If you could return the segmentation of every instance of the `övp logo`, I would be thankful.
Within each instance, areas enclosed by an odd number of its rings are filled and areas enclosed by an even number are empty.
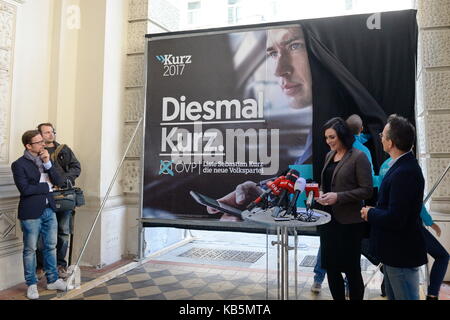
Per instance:
[[[172,176],[174,176],[174,173],[172,169],[172,165],[173,161],[167,161],[160,160],[160,169],[158,174],[160,175],[164,175],[168,174]]]

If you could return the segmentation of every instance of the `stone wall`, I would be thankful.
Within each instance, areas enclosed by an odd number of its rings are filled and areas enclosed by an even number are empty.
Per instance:
[[[425,193],[428,193],[450,163],[450,0],[418,0],[417,5],[418,13],[419,37],[417,81],[417,94],[416,107],[418,146],[419,159],[426,181]],[[449,171],[433,194],[431,200],[427,205],[430,209],[432,217],[442,230],[442,236],[437,238],[446,249],[450,252],[450,173]],[[450,267],[444,280],[450,282]]]
[[[179,10],[166,0],[129,0],[129,14],[126,73],[125,101],[124,148],[130,140],[132,134],[140,118],[144,114],[145,78],[145,49],[147,42],[144,35],[174,31],[178,30]],[[139,195],[141,188],[141,163],[143,151],[142,140],[143,134],[140,128],[127,155],[123,169],[122,188],[127,197],[128,211],[128,252],[137,252],[139,244],[135,242],[141,230],[135,221],[140,217],[139,204]],[[165,228],[148,228],[143,230],[140,238],[143,243],[142,252],[144,256],[167,246],[182,239],[182,230]]]
[[[418,148],[421,164],[424,169],[426,178],[426,188],[428,192],[444,170],[450,163],[450,38],[450,0],[435,0],[431,1],[423,0],[417,2],[418,10],[419,38],[417,96],[417,104]],[[450,174],[448,174],[433,194],[431,201],[431,210],[450,214]]]
[[[21,266],[22,256],[21,258],[22,244],[20,239],[21,235],[17,221],[17,213],[18,193],[14,185],[10,168],[11,161],[10,150],[11,122],[11,108],[13,77],[14,56],[15,36],[17,12],[17,7],[23,1],[6,1],[0,0],[0,290],[10,287],[18,282],[22,275],[22,267],[11,268],[10,265],[17,265]]]

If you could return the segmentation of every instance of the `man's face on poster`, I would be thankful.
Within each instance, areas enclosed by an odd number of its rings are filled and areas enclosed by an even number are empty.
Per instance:
[[[291,107],[297,109],[312,105],[312,82],[310,69],[303,31],[301,27],[294,27],[290,28],[285,28],[268,30],[267,35],[266,51],[268,56],[268,63],[273,65],[275,76],[279,78],[279,83],[284,94],[289,98]]]

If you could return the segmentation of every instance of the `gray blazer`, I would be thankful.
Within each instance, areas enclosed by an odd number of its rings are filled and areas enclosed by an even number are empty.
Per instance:
[[[333,215],[336,220],[342,224],[346,224],[359,223],[364,221],[360,216],[360,210],[363,204],[363,200],[369,199],[372,195],[373,189],[372,182],[371,165],[366,155],[361,151],[352,147],[346,153],[335,168],[331,183],[331,192],[337,192],[337,200],[336,204],[332,205]],[[328,164],[332,161],[336,152],[331,150],[326,156],[324,167],[321,174],[321,182],[323,178],[324,171]]]

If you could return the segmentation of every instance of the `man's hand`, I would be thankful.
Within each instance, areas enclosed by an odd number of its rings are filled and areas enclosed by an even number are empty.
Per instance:
[[[252,201],[256,199],[259,195],[263,193],[262,188],[258,187],[256,183],[251,181],[247,181],[238,185],[234,191],[217,200],[222,203],[230,205],[230,206],[244,210],[247,205]],[[240,218],[229,214],[224,213],[220,220],[223,221],[243,221]],[[207,206],[208,213],[212,214],[223,213],[216,209]]]
[[[430,227],[435,231],[437,236],[440,237],[441,233],[441,229],[440,228],[437,224],[433,223]]]
[[[320,204],[326,206],[330,205],[334,205],[337,201],[337,193],[333,192],[327,192],[329,193],[321,194],[321,195],[316,201]]]
[[[361,212],[361,218],[366,221],[368,221],[368,213],[371,208],[374,208],[370,206],[366,206],[362,208],[360,212]]]
[[[50,161],[50,156],[48,150],[44,149],[39,153],[39,156],[43,162],[44,163],[48,163],[46,162]]]

